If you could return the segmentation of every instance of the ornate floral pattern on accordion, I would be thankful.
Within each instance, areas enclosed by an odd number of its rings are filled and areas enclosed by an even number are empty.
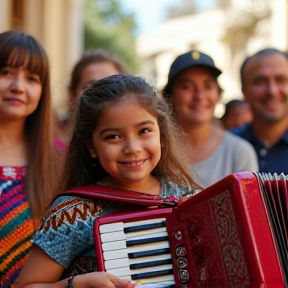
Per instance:
[[[286,175],[255,174],[248,172],[242,172],[229,176],[200,192],[179,202],[176,207],[150,208],[137,212],[117,214],[101,217],[96,221],[94,229],[96,251],[99,270],[104,270],[116,276],[131,279],[139,284],[148,283],[163,287],[219,287],[244,288],[249,287],[265,288],[288,287],[288,244],[287,226],[288,218],[288,183]]]

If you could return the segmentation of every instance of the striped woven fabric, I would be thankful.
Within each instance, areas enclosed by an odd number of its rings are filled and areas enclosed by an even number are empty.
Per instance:
[[[24,263],[28,256],[34,231],[34,225],[24,190],[25,171],[25,167],[0,167],[0,278],[1,282],[0,287],[3,288],[10,287],[10,285],[17,277]]]

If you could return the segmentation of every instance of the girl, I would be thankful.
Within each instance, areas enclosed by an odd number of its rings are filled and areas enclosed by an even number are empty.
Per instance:
[[[185,157],[183,136],[179,127],[172,122],[168,106],[155,92],[152,87],[141,78],[130,75],[115,75],[100,80],[84,91],[80,97],[78,109],[76,113],[74,129],[58,191],[63,191],[74,186],[96,183],[121,189],[132,190],[165,197],[172,196],[180,197],[186,193],[191,193],[197,185],[190,176]],[[92,230],[95,219],[100,216],[122,211],[128,208],[123,203],[108,201],[96,201],[66,196],[57,199],[46,214],[42,226],[36,234],[31,254],[18,279],[19,284],[43,282],[48,283],[59,282],[44,287],[69,287],[72,278],[57,281],[72,275],[79,275],[74,278],[74,287],[116,287],[116,278],[104,273],[95,272],[95,255]],[[129,287],[127,283],[120,281],[125,287]]]
[[[163,92],[165,97],[169,103],[172,99],[173,106],[177,119],[187,134],[189,143],[192,148],[188,156],[191,169],[197,173],[199,178],[199,182],[205,187],[207,187],[231,173],[235,173],[241,171],[247,171],[258,172],[257,158],[253,148],[247,141],[235,136],[229,132],[225,131],[215,124],[214,111],[215,107],[221,96],[222,90],[218,83],[217,78],[222,72],[216,67],[211,57],[201,52],[194,50],[178,56],[172,64],[170,70],[168,78],[168,82]]]
[[[50,166],[52,162],[51,105],[49,66],[46,52],[36,39],[21,32],[9,31],[0,35],[0,260],[0,275],[1,287],[10,287],[10,282],[14,281],[18,275],[23,264],[28,256],[34,232],[34,224],[41,219],[45,207],[50,200],[52,177]]]

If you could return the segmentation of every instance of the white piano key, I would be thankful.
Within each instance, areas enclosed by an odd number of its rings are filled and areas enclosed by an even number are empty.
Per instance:
[[[159,237],[163,237],[168,236],[167,230],[164,230],[166,231],[154,233],[148,234],[147,233],[143,235],[142,234],[140,235],[131,236],[131,233],[127,233],[126,235],[126,239],[129,240],[136,240],[152,238]]]
[[[162,283],[169,282],[174,282],[174,275],[170,274],[172,275],[166,275],[160,276],[149,278],[148,278],[141,280],[136,280],[136,282],[140,282],[144,284],[147,283],[160,283],[164,282]]]
[[[140,225],[152,224],[159,223],[166,221],[166,218],[157,218],[155,219],[151,219],[138,221],[123,223],[124,222],[120,222],[105,224],[100,225],[99,228],[100,233],[105,233],[124,230],[124,228],[133,227]]]
[[[105,251],[118,250],[127,248],[126,241],[127,240],[125,240],[121,241],[107,242],[102,244],[102,250]]]
[[[127,248],[129,252],[130,253],[144,251],[148,251],[157,249],[170,248],[169,243],[168,241],[160,241],[162,242],[158,242],[152,243],[139,245],[135,246],[130,246],[132,247]]]
[[[109,260],[123,258],[127,257],[128,259],[128,253],[138,252],[154,250],[159,249],[169,248],[169,243],[165,241],[156,243],[149,244],[139,245],[125,249],[108,251],[103,251],[103,254],[104,260]]]
[[[104,265],[106,270],[109,269],[113,269],[125,267],[129,267],[130,263],[129,258],[119,258],[121,259],[116,259],[105,261],[104,260]]]
[[[132,281],[132,279],[131,276],[118,276],[118,278],[123,279],[130,281]],[[135,283],[136,281],[133,280]]]
[[[101,241],[102,243],[116,241],[122,240],[126,240],[126,237],[124,231],[116,231],[116,232],[100,234]]]
[[[166,222],[166,218],[155,218],[153,219],[149,219],[137,221],[132,222],[128,222],[124,223],[124,228],[133,227],[143,225],[150,224],[154,224],[164,222],[162,221]]]
[[[140,280],[133,280],[136,284],[147,284],[149,283],[154,284],[152,283],[159,284],[167,284],[167,286],[171,285],[175,285],[174,275],[170,274],[172,275],[167,275],[159,276],[151,278],[148,278]],[[119,276],[117,277],[121,279],[125,279],[131,281],[132,281],[132,279],[131,276]]]
[[[128,253],[130,253],[154,250],[158,249],[169,248],[169,243],[166,241],[162,241],[160,242],[156,242],[147,244],[143,244],[135,246],[127,247]],[[122,250],[125,248],[121,248],[119,250],[115,250],[115,249],[109,251],[111,251],[115,253],[119,253],[116,251]],[[125,241],[124,243],[122,242],[123,245],[126,245]],[[102,249],[104,252],[103,248],[102,246]],[[120,247],[120,242],[119,245]]]
[[[161,228],[154,229],[151,231],[154,233],[149,233],[150,230],[147,230],[146,229],[145,234],[141,231],[129,233],[126,233],[126,234],[122,231],[113,232],[109,233],[104,233],[100,235],[101,241],[103,243],[122,240],[128,239],[126,240],[135,240],[152,238],[157,237],[168,236],[168,234],[165,226]],[[160,229],[160,232],[156,232],[159,230],[157,229]]]
[[[118,239],[121,241],[117,241],[109,242],[111,241],[102,242],[102,249],[103,251],[107,251],[123,249],[127,247],[127,240],[135,240],[148,239],[156,237],[167,236],[167,233],[165,232],[160,232],[162,233],[157,233],[149,235],[143,235],[126,239],[124,240]],[[142,244],[137,244],[137,246],[141,245]],[[156,243],[158,242],[153,242]],[[168,240],[167,241],[168,243]]]
[[[169,269],[173,269],[173,265],[171,264],[168,264],[159,266],[143,268],[139,269],[131,270],[130,269],[125,267],[121,268],[113,269],[107,269],[106,272],[117,277],[120,276],[127,276],[144,273],[151,272],[160,271]]]
[[[144,284],[147,282],[139,281],[139,282],[136,281],[137,286],[136,284],[135,288],[157,288],[155,287],[160,288],[168,288],[172,286],[173,285],[175,285],[175,281],[159,282],[155,283],[151,282],[146,283],[148,284]]]
[[[128,249],[123,249],[121,250],[117,250],[116,252],[114,251],[103,251],[103,256],[104,260],[108,260],[124,258],[128,258],[128,253],[129,253]]]
[[[162,260],[171,259],[171,254],[162,254],[164,255],[159,255],[143,257],[131,259],[125,258],[109,260],[104,262],[105,268],[106,269],[113,269],[121,267],[127,267],[132,264],[141,263],[145,263],[153,261]]]
[[[99,232],[101,233],[105,233],[119,231],[124,231],[124,227],[123,222],[117,222],[115,223],[103,224],[99,226]]]
[[[138,231],[127,233],[125,235],[127,239],[132,238],[130,237],[135,237],[147,235],[151,235],[155,233],[165,232],[167,231],[166,227],[160,227],[162,228],[158,228],[149,230]],[[112,234],[116,232],[111,232],[113,233],[107,233],[107,236],[105,236],[105,239],[109,239],[109,235],[111,235],[113,238]],[[103,235],[105,235],[104,233]],[[117,240],[119,240],[118,238]],[[109,242],[108,240],[107,242]]]
[[[162,227],[149,230],[151,229],[146,230],[138,231],[126,233],[126,237],[128,238],[144,235],[150,235],[154,233],[165,232],[167,231],[167,228],[166,227]]]

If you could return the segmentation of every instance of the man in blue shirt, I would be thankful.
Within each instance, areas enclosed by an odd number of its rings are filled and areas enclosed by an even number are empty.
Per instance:
[[[232,132],[249,141],[254,147],[258,156],[259,166],[259,171],[264,172],[279,173],[283,172],[288,175],[288,57],[284,52],[271,48],[267,48],[245,59],[240,69],[242,89],[245,99],[249,104],[253,114],[253,118],[252,122],[243,126],[233,129]]]

